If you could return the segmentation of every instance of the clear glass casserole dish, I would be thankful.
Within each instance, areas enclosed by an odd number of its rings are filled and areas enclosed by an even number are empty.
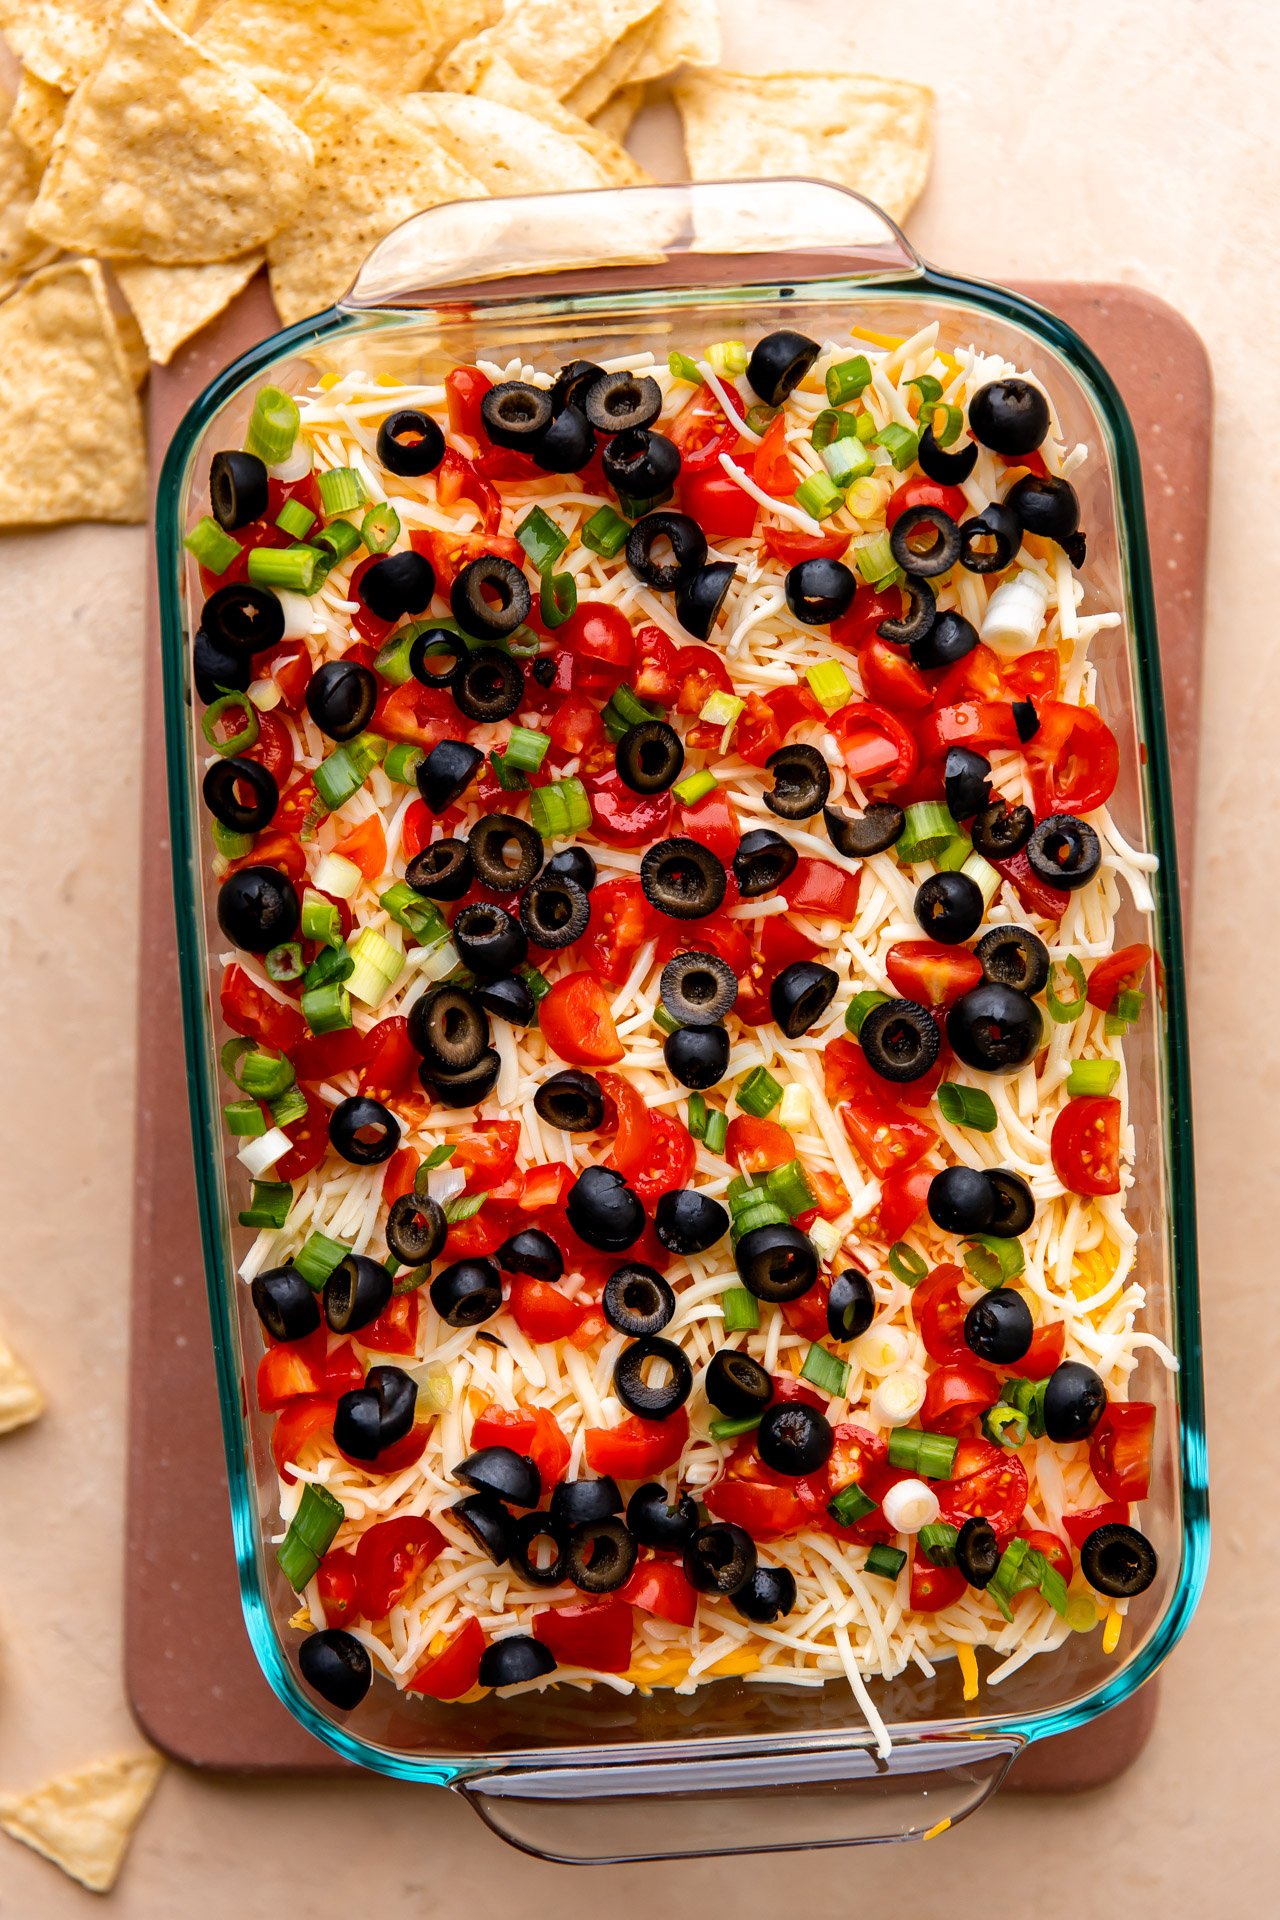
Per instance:
[[[981,1805],[1025,1742],[1072,1729],[1126,1698],[1166,1658],[1198,1601],[1208,1550],[1183,964],[1162,696],[1137,448],[1121,401],[1089,349],[1062,322],[1014,295],[927,269],[884,216],[856,196],[813,182],[683,186],[458,204],[417,216],[379,246],[338,309],[268,340],[227,370],[192,407],[172,443],[161,477],[156,514],[175,895],[197,1183],[242,1597],[251,1642],[271,1686],[304,1726],[346,1758],[397,1777],[453,1786],[508,1840],[551,1858],[596,1861],[919,1837]],[[288,1621],[297,1603],[269,1544],[279,1521],[268,1425],[243,1384],[261,1339],[247,1290],[233,1279],[248,1233],[232,1225],[227,1174],[235,1159],[218,1123],[215,888],[206,870],[199,807],[201,737],[191,689],[188,559],[181,544],[217,447],[240,444],[255,390],[267,380],[290,391],[351,367],[417,380],[449,364],[521,354],[545,364],[623,354],[642,333],[645,345],[682,344],[692,332],[750,338],[781,324],[834,339],[851,325],[901,336],[936,318],[943,347],[973,340],[1039,376],[1054,396],[1065,439],[1092,449],[1079,491],[1091,545],[1086,603],[1122,609],[1122,624],[1095,641],[1099,706],[1122,742],[1122,771],[1110,810],[1128,841],[1159,856],[1151,917],[1125,903],[1116,938],[1149,940],[1164,968],[1163,1003],[1128,1041],[1131,1114],[1140,1149],[1127,1211],[1140,1236],[1147,1327],[1176,1352],[1181,1370],[1170,1375],[1147,1354],[1133,1387],[1160,1407],[1146,1527],[1161,1558],[1158,1579],[1130,1608],[1119,1659],[1081,1635],[966,1704],[957,1665],[870,1686],[894,1742],[883,1758],[846,1687],[766,1690],[727,1678],[694,1695],[553,1691],[456,1708],[375,1688],[352,1715],[339,1718],[300,1684]],[[601,234],[626,234],[615,261],[600,264]]]

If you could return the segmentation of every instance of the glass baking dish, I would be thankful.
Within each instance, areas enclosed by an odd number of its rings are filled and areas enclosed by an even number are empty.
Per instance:
[[[398,1778],[454,1787],[508,1840],[548,1858],[594,1862],[920,1837],[971,1812],[994,1790],[1025,1743],[1074,1728],[1125,1699],[1158,1668],[1189,1622],[1207,1560],[1207,1510],[1183,962],[1162,693],[1138,455],[1128,417],[1106,372],[1071,329],[1024,298],[927,268],[885,216],[859,197],[822,183],[792,180],[676,186],[445,205],[410,220],[375,249],[340,306],[259,345],[224,372],[190,409],[172,443],[161,476],[156,514],[175,895],[196,1176],[242,1599],[250,1639],[269,1683],[302,1724],[343,1757]],[[216,1076],[216,929],[198,809],[199,737],[192,699],[184,532],[204,502],[213,451],[240,444],[254,391],[267,380],[288,390],[355,367],[407,379],[436,378],[451,363],[521,354],[546,366],[704,336],[754,337],[781,324],[836,338],[851,325],[902,335],[935,318],[942,348],[974,340],[1038,375],[1054,397],[1065,440],[1091,446],[1080,493],[1091,546],[1085,614],[1098,605],[1122,609],[1123,624],[1094,642],[1101,710],[1128,747],[1111,813],[1130,842],[1159,854],[1151,917],[1124,903],[1116,939],[1150,941],[1163,964],[1163,1004],[1129,1039],[1132,1116],[1140,1146],[1129,1211],[1141,1237],[1148,1326],[1178,1354],[1176,1376],[1145,1356],[1133,1391],[1158,1403],[1157,1456],[1143,1522],[1161,1556],[1158,1581],[1130,1608],[1120,1655],[1105,1656],[1100,1635],[1076,1636],[965,1704],[956,1663],[871,1686],[894,1743],[881,1758],[848,1688],[765,1689],[727,1678],[694,1694],[552,1691],[454,1708],[375,1687],[353,1715],[341,1719],[300,1684],[288,1619],[297,1605],[268,1544],[278,1522],[268,1423],[244,1392],[246,1360],[261,1344],[248,1290],[232,1278],[249,1235],[232,1224]]]

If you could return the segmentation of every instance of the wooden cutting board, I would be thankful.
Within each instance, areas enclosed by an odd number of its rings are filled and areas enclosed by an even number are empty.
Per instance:
[[[177,976],[166,802],[158,615],[152,591],[144,736],[154,744],[144,774],[140,975],[145,999],[139,1024],[126,1583],[126,1680],[135,1715],[152,1742],[174,1757],[197,1766],[227,1771],[333,1773],[346,1767],[294,1721],[263,1679],[244,1631],[234,1562],[193,1178]],[[1072,324],[1107,365],[1133,417],[1142,453],[1168,716],[1184,906],[1191,863],[1208,503],[1204,458],[1213,395],[1204,346],[1185,321],[1159,300],[1130,288],[1045,283],[1022,289]],[[1158,1692],[1151,1684],[1130,1701],[1076,1732],[1034,1745],[1013,1769],[1005,1790],[1068,1791],[1106,1784],[1138,1757],[1153,1724]],[[222,367],[276,327],[261,276],[222,318],[150,377],[150,430],[154,472],[183,411]],[[1171,421],[1197,421],[1195,434],[1168,433]]]

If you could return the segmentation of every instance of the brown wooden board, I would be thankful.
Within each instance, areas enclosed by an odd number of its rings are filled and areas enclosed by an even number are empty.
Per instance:
[[[243,1627],[232,1546],[194,1187],[177,982],[163,754],[156,751],[145,762],[140,956],[143,1003],[139,1020],[126,1597],[126,1680],[135,1715],[153,1743],[176,1758],[206,1768],[247,1772],[337,1773],[345,1766],[294,1722],[260,1673]],[[1134,420],[1141,449],[1152,550],[1185,905],[1194,807],[1208,499],[1203,460],[1213,391],[1203,344],[1179,315],[1154,297],[1126,287],[1031,285],[1023,291],[1073,324],[1109,368]],[[1015,1765],[1005,1790],[1068,1791],[1106,1784],[1138,1757],[1153,1724],[1158,1695],[1153,1684],[1087,1727],[1033,1746]],[[219,321],[151,375],[150,428],[155,469],[185,408],[226,363],[275,329],[264,279],[258,279]],[[157,744],[163,737],[158,617],[152,593],[144,737]],[[1192,419],[1200,426],[1195,435],[1167,433],[1168,423]]]

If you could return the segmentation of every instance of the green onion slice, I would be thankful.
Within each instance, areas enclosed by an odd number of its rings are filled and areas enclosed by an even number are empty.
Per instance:
[[[184,545],[198,563],[216,575],[221,575],[242,551],[241,543],[232,538],[210,515],[204,515],[184,538]]]
[[[935,859],[959,835],[959,829],[945,804],[925,801],[911,804],[905,810],[905,825],[894,849],[900,864],[913,865]]]
[[[832,407],[839,407],[849,400],[857,398],[871,382],[872,370],[867,356],[860,355],[834,365],[827,370],[825,381],[827,397]]]
[[[239,1213],[238,1222],[243,1227],[280,1229],[284,1227],[292,1203],[293,1189],[289,1183],[253,1180],[250,1205]]]
[[[601,506],[583,525],[580,536],[581,544],[605,558],[613,558],[622,550],[631,529],[630,524],[610,506]]]
[[[553,631],[563,625],[577,610],[577,589],[575,577],[569,572],[554,574],[545,569],[541,575],[539,598],[539,612],[544,626]]]
[[[759,1300],[745,1288],[738,1286],[726,1290],[721,1297],[724,1331],[729,1332],[748,1332],[758,1330],[760,1323]]]
[[[359,473],[352,467],[341,467],[319,473],[319,488],[323,510],[327,518],[349,512],[365,504],[367,496]]]
[[[989,1290],[1000,1287],[1024,1271],[1025,1261],[1020,1243],[1016,1240],[984,1234],[972,1236],[963,1255],[964,1265],[973,1278]]]
[[[539,575],[547,572],[569,544],[569,538],[542,508],[535,505],[516,528],[516,536]]]
[[[887,1259],[889,1270],[900,1282],[913,1289],[924,1279],[928,1271],[927,1261],[904,1241],[897,1241],[890,1250]]]
[[[543,838],[562,837],[585,830],[591,823],[593,815],[584,784],[574,776],[553,781],[531,791],[530,806],[532,823]]]
[[[719,1441],[731,1440],[757,1430],[760,1419],[759,1415],[736,1418],[718,1418],[710,1421],[709,1432],[712,1439]]]
[[[446,1220],[450,1224],[456,1224],[473,1217],[479,1212],[488,1196],[487,1190],[474,1194],[466,1194],[458,1195],[446,1202],[443,1208]]]
[[[668,355],[668,368],[673,377],[688,384],[700,386],[706,383],[696,364],[686,353],[672,350]]]
[[[942,1081],[937,1090],[938,1104],[943,1117],[953,1124],[984,1132],[993,1132],[997,1125],[996,1108],[989,1094],[984,1090]]]
[[[299,941],[279,944],[265,955],[264,965],[269,978],[278,983],[287,982],[300,978],[303,971],[302,949]]]
[[[906,1563],[907,1557],[905,1551],[878,1542],[868,1553],[864,1571],[895,1581],[898,1577]]]
[[[851,1525],[877,1510],[877,1503],[867,1495],[856,1481],[843,1488],[828,1502],[827,1511],[841,1525]]]
[[[847,1031],[856,1036],[860,1033],[861,1027],[868,1013],[876,1006],[887,1002],[890,996],[878,990],[866,989],[856,994],[846,1010],[845,1023]]]
[[[725,1113],[718,1109],[712,1109],[708,1112],[704,1136],[704,1143],[710,1152],[717,1155],[723,1154],[726,1145],[728,1121]]]
[[[1105,1096],[1112,1092],[1120,1077],[1121,1066],[1119,1061],[1112,1059],[1078,1059],[1070,1062],[1066,1088],[1068,1096]]]
[[[918,434],[897,423],[891,423],[875,434],[874,443],[884,448],[889,454],[894,468],[898,471],[904,471],[914,463],[918,452]]]
[[[843,1398],[847,1390],[851,1367],[817,1342],[809,1347],[800,1377],[836,1398]]]
[[[370,554],[380,554],[388,551],[400,534],[401,526],[398,514],[388,501],[370,507],[362,519],[360,530],[361,537]]]
[[[274,386],[261,388],[255,399],[246,434],[245,450],[258,456],[269,466],[281,464],[292,451],[300,426],[299,410],[293,398]]]
[[[762,1118],[768,1115],[782,1098],[783,1087],[765,1067],[755,1067],[743,1082],[737,1093],[737,1103],[740,1110],[754,1117]]]
[[[331,1238],[319,1232],[313,1232],[293,1258],[292,1265],[304,1282],[315,1291],[320,1291],[331,1275],[352,1250],[351,1246]]]
[[[298,498],[290,496],[283,504],[276,518],[276,526],[296,540],[305,539],[316,520],[316,514]]]
[[[1051,1018],[1058,1024],[1068,1024],[1076,1020],[1085,1009],[1087,988],[1084,970],[1076,955],[1069,955],[1061,963],[1076,991],[1075,998],[1064,1000],[1059,996],[1055,981],[1056,966],[1051,966],[1049,977],[1045,990],[1045,1003]]]
[[[342,1502],[327,1489],[312,1482],[303,1486],[302,1498],[284,1539],[277,1551],[277,1559],[282,1571],[295,1591],[302,1591],[315,1576],[345,1517]]]
[[[259,738],[260,724],[257,710],[246,694],[238,691],[230,691],[215,699],[201,716],[201,729],[206,741],[216,752],[225,757],[237,754],[254,745]],[[242,727],[228,739],[221,738],[218,731],[218,723],[224,714],[240,711],[244,715]]]

